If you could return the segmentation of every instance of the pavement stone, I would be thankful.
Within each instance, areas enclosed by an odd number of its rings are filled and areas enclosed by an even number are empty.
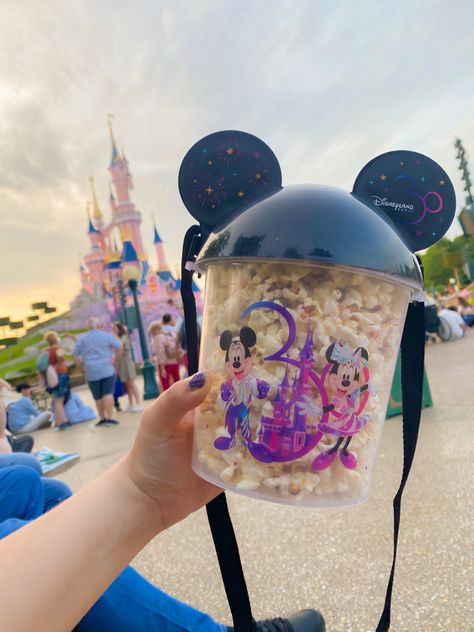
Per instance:
[[[371,499],[366,504],[346,510],[295,508],[254,500],[229,493],[228,498],[252,600],[254,615],[258,618],[287,614],[302,608],[311,607],[320,609],[326,618],[328,632],[374,632],[382,609],[391,561],[393,520],[391,502],[400,480],[402,461],[401,416],[386,421]],[[393,599],[392,632],[474,632],[474,621],[472,592],[474,584],[473,508],[472,493],[474,482],[472,463],[474,416],[474,333],[471,329],[463,340],[428,346],[426,366],[435,406],[424,410],[417,453],[403,501],[398,560]],[[134,560],[134,566],[156,585],[225,623],[231,622],[204,509],[153,540]],[[61,477],[76,491],[117,461],[132,442],[140,416],[118,413],[121,425],[115,428],[96,428],[91,424],[84,424],[67,432],[55,433],[48,429],[35,432],[37,446],[47,445],[54,449],[81,452],[81,461]],[[82,389],[80,395],[90,401],[87,391]]]

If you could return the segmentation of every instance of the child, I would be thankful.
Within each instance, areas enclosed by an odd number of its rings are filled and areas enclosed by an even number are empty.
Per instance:
[[[18,433],[27,433],[32,432],[42,427],[49,426],[52,421],[52,412],[40,412],[34,405],[31,400],[31,388],[29,384],[25,382],[17,385],[16,389],[22,396],[19,400],[10,404],[7,409],[8,417],[8,427],[11,432]]]

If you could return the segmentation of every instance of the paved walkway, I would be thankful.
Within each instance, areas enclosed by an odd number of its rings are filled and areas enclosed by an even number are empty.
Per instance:
[[[382,608],[392,551],[392,518],[391,501],[400,480],[402,448],[400,416],[386,422],[373,493],[369,502],[359,507],[343,511],[285,507],[229,494],[229,501],[240,546],[255,615],[261,617],[284,614],[306,607],[319,607],[327,618],[328,632],[373,632]],[[473,541],[474,514],[472,496],[474,481],[472,464],[474,419],[474,333],[472,329],[464,340],[431,346],[427,350],[427,369],[435,406],[424,411],[418,450],[403,506],[398,563],[393,602],[393,632],[472,632],[474,628],[473,599],[474,574]],[[135,566],[151,580],[175,596],[209,613],[221,621],[231,622],[204,511],[200,511],[154,540],[135,560]],[[102,472],[122,455],[132,440],[139,416],[121,414],[121,427],[98,429],[85,425],[62,434],[45,429],[36,433],[37,444],[63,450],[79,450],[83,460],[62,477],[76,490]]]

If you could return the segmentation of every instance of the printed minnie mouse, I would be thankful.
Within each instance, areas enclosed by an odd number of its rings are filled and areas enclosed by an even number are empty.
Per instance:
[[[339,451],[341,463],[348,469],[355,469],[357,465],[356,456],[347,450],[352,438],[368,423],[370,416],[361,414],[367,402],[369,391],[368,353],[365,348],[359,347],[353,352],[349,345],[336,342],[330,345],[326,352],[326,359],[331,366],[328,381],[333,392],[332,403],[324,408],[324,412],[328,412],[334,419],[318,423],[318,429],[326,434],[336,436],[337,440],[334,446],[319,455],[312,464],[312,469],[318,471],[326,469],[335,459]],[[361,374],[366,382],[360,387]]]
[[[225,367],[231,378],[221,385],[221,404],[225,411],[225,427],[230,436],[222,436],[215,439],[214,446],[220,450],[226,450],[236,445],[236,433],[238,429],[247,442],[251,442],[251,431],[249,421],[249,408],[253,395],[262,400],[266,395],[271,387],[268,383],[255,377],[251,372],[253,366],[250,349],[256,344],[256,332],[249,327],[242,327],[238,336],[233,337],[230,330],[225,330],[220,336],[220,348],[226,352],[225,359]]]

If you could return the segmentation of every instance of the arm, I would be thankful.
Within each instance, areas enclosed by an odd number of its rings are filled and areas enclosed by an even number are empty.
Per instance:
[[[120,363],[120,361],[123,355],[123,346],[122,342],[118,339],[115,340],[119,343],[119,347],[114,347],[115,355],[114,362],[114,366],[117,371]]]
[[[83,363],[81,355],[81,339],[79,339],[76,344],[73,350],[74,364],[79,368],[83,368]]]
[[[56,508],[0,542],[0,584],[9,587],[8,591],[0,591],[0,610],[2,614],[2,627],[9,630],[34,630],[40,620],[42,628],[52,632],[72,629],[108,586],[140,549],[156,535],[211,500],[221,491],[197,476],[191,469],[191,457],[193,426],[193,409],[202,403],[210,388],[211,380],[207,378],[205,386],[197,390],[189,389],[188,380],[177,383],[145,410],[133,447],[123,459],[91,484]]]
[[[12,388],[10,384],[6,381],[4,379],[0,378],[0,390],[4,388],[8,390],[12,390]]]
[[[0,454],[7,453],[11,453],[12,451],[11,445],[6,437],[6,408],[4,400],[0,397]]]
[[[29,398],[25,403],[24,406],[27,413],[34,416],[37,416],[41,413]]]

